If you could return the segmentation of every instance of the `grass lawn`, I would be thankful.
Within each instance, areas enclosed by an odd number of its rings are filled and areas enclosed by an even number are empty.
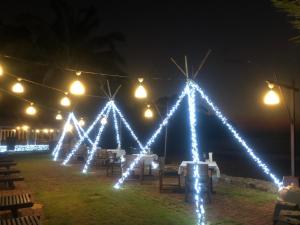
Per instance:
[[[81,174],[78,166],[63,167],[56,162],[51,161],[49,155],[21,155],[15,157],[22,175],[24,176],[27,187],[32,191],[37,202],[43,204],[44,224],[49,225],[190,225],[195,224],[195,218],[192,204],[186,204],[183,200],[183,196],[167,194],[160,194],[157,187],[153,185],[141,185],[137,183],[127,183],[122,190],[114,190],[112,187],[116,178],[108,178],[97,173],[91,173],[87,175]],[[264,205],[274,200],[274,195],[268,194],[262,192],[234,187],[222,186],[217,188],[217,198],[227,199],[255,205],[259,204]],[[209,212],[217,210],[222,211],[223,206],[214,205],[214,203],[208,207],[208,217],[213,218],[214,224],[231,225],[243,224],[227,215],[213,214]],[[212,200],[218,204],[219,200]]]

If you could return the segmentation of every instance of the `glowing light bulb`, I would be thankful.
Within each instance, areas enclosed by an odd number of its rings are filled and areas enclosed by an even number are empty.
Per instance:
[[[27,107],[25,111],[27,115],[34,116],[37,112],[36,108],[32,105],[34,104],[31,104],[31,105]]]
[[[70,89],[69,89],[71,94],[76,95],[83,95],[85,92],[85,88],[83,84],[78,80],[76,80],[70,85]]]
[[[144,113],[144,117],[148,119],[154,118],[153,117],[153,113],[151,109],[150,110],[150,105],[147,105],[147,108]]]
[[[24,89],[23,85],[19,82],[16,82],[12,87],[12,92],[19,94],[24,93]]]
[[[27,131],[30,127],[26,125],[23,125],[22,128],[23,131]]]
[[[107,124],[107,119],[108,118],[104,117],[102,119],[101,117],[100,123],[103,125]]]
[[[49,132],[52,133],[55,131],[52,129],[50,129]]]
[[[71,101],[70,100],[67,96],[65,96],[61,99],[60,103],[62,106],[67,107],[71,105]]]
[[[18,126],[17,125],[16,130],[20,130],[21,128],[22,127]]]
[[[83,118],[80,118],[79,122],[78,123],[82,128],[85,124],[85,122]]]
[[[138,81],[139,79],[139,84],[135,91],[135,97],[139,99],[142,99],[147,98],[147,92],[143,85],[142,86],[143,78],[139,78]]]
[[[40,133],[40,130],[38,129],[35,130],[36,133]]]
[[[47,129],[43,129],[43,133],[48,134],[49,132],[49,130]]]
[[[57,120],[62,120],[63,118],[61,114],[59,113],[58,113],[55,118]]]
[[[278,105],[280,103],[280,99],[279,96],[274,90],[270,89],[266,94],[264,97],[264,104],[269,105]]]
[[[0,64],[0,77],[3,76],[4,72],[3,68]]]
[[[73,128],[73,127],[69,122],[66,126],[66,131],[68,132],[72,132]]]

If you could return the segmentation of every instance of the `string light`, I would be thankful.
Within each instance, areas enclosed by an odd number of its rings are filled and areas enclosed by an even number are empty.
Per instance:
[[[0,63],[0,77],[3,76],[4,72],[2,65]]]
[[[63,118],[60,112],[59,111],[55,118],[57,120],[62,120]]]
[[[18,126],[17,125],[16,130],[20,130],[21,128],[22,127]]]
[[[43,133],[48,134],[49,132],[49,131],[46,127],[44,130],[43,128]]]
[[[120,132],[119,134],[118,120],[117,122],[115,107],[112,107],[113,115],[114,124],[116,135],[116,139],[117,145],[118,147],[116,148],[121,149]]]
[[[50,133],[54,133],[54,130],[52,129],[49,130]]]
[[[81,127],[83,127],[85,124],[85,122],[83,118],[80,118],[80,119],[78,123],[80,126]]]
[[[74,80],[70,86],[70,89],[69,90],[71,94],[76,95],[83,95],[85,92],[85,88],[81,81],[77,80],[75,80],[75,82]]]
[[[87,173],[87,171],[89,167],[90,163],[92,160],[97,149],[97,147],[100,141],[101,135],[102,134],[105,127],[106,123],[102,123],[97,135],[94,144],[93,142],[92,148],[90,152],[87,160],[82,171],[83,173]],[[112,107],[110,106],[107,111],[105,115],[106,118],[108,116],[110,112]]]
[[[65,96],[60,100],[60,104],[65,107],[69,107],[71,104],[71,103],[70,99],[66,96]]]
[[[29,128],[31,128],[27,125],[23,125],[22,128],[23,131],[28,131]]]
[[[153,117],[153,113],[150,107],[150,105],[147,105],[147,108],[144,113],[144,117],[148,119],[154,118]]]
[[[62,164],[65,165],[68,163],[71,158],[76,152],[79,148],[80,146],[83,142],[88,136],[89,134],[95,126],[99,120],[103,115],[106,110],[111,106],[112,102],[113,101],[109,101],[101,111],[98,115],[94,121],[83,135],[77,142],[69,154],[63,162]]]
[[[73,120],[75,127],[76,130],[80,139],[81,138],[83,137],[82,135],[84,134],[84,130],[82,128],[79,124],[79,122],[76,118],[74,114],[75,113],[72,113],[72,117],[71,119]],[[89,137],[86,137],[90,144],[92,145],[93,143]]]
[[[31,103],[30,106],[27,107],[25,111],[27,115],[33,116],[36,115],[37,111],[35,107],[34,108],[33,103]]]
[[[103,125],[107,124],[107,118],[105,116],[101,118],[100,123]]]
[[[276,185],[280,188],[282,187],[282,182],[280,182],[278,178],[272,173],[266,164],[262,162],[262,161],[254,152],[248,145],[246,142],[235,129],[228,121],[227,119],[221,112],[214,104],[210,99],[198,85],[194,83],[192,83],[192,85],[197,91],[200,95],[211,108],[215,113],[216,115],[232,134],[235,139],[244,147],[246,151],[250,156],[264,172],[266,174],[271,178]]]
[[[139,99],[142,99],[147,98],[147,92],[143,85],[142,84],[142,83],[144,79],[143,78],[139,78],[139,80],[138,78],[139,84],[135,91],[135,97]]]
[[[38,129],[35,130],[36,133],[40,133],[40,130]]]
[[[12,92],[16,93],[17,94],[25,93],[24,92],[24,88],[21,82],[21,79],[18,79],[18,83],[17,81],[12,87]]]

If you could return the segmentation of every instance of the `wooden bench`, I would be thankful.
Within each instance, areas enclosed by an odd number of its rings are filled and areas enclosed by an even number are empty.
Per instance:
[[[275,206],[273,218],[274,224],[276,224],[280,217],[281,213],[281,211],[289,210],[290,211],[299,211],[299,208],[297,204],[283,201],[280,199],[278,199]]]
[[[17,164],[14,162],[3,162],[1,163],[0,164],[0,168],[3,168],[10,169],[11,166],[15,166]]]
[[[1,219],[0,221],[0,225],[41,225],[40,218],[37,216],[26,216],[24,217],[15,218],[5,219]]]
[[[12,175],[3,175],[5,176],[0,176],[0,183],[4,183],[5,184],[7,188],[14,189],[15,187],[14,182],[19,181],[24,181],[24,178],[20,176]]]
[[[1,195],[0,198],[0,211],[5,211],[9,210],[11,211],[14,218],[17,218],[18,216],[18,210],[22,208],[28,208],[33,206],[33,202],[32,202],[30,194],[26,193],[27,194],[6,195]]]
[[[9,170],[6,169],[2,170],[4,169],[0,169],[0,175],[8,175],[13,174],[20,173],[20,170],[14,169],[7,169]]]

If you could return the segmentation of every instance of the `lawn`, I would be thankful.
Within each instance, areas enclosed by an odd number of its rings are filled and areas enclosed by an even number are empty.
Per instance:
[[[26,186],[32,191],[37,202],[43,204],[43,222],[47,225],[161,225],[188,225],[195,224],[195,219],[192,204],[186,204],[183,200],[183,195],[160,194],[156,185],[142,185],[132,182],[126,184],[122,190],[116,190],[112,188],[114,182],[117,178],[108,178],[98,173],[91,173],[87,175],[81,174],[79,165],[63,167],[56,162],[51,161],[49,155],[22,155],[15,158],[26,182]],[[273,203],[275,196],[268,193],[226,185],[218,185],[217,189],[217,194],[214,196],[213,203],[207,207],[208,217],[214,224],[233,225],[244,224],[236,215],[236,204],[241,205],[246,205],[254,210],[259,206],[264,207]],[[230,203],[224,212],[224,204],[229,201]],[[254,213],[255,216],[260,213]],[[251,214],[253,217],[253,210]]]

